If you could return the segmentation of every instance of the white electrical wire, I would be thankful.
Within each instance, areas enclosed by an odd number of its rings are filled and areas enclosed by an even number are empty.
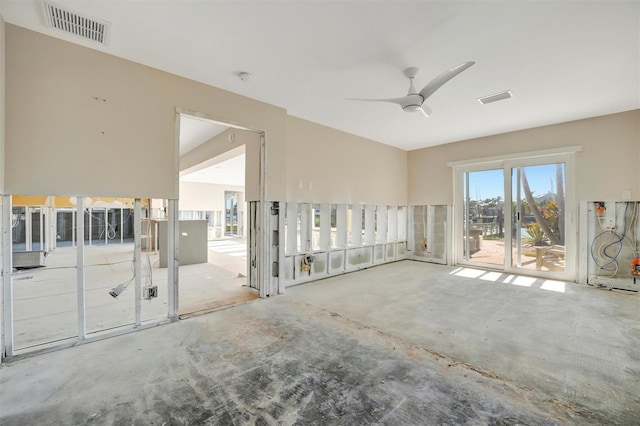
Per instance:
[[[611,229],[605,227],[602,221],[602,215],[595,213],[602,232],[595,236],[591,245],[591,256],[598,268],[595,279],[597,280],[598,276],[611,278],[616,276],[619,271],[620,265],[619,261],[621,256],[625,258],[630,254],[624,250],[626,243],[630,250],[631,259],[637,258],[640,253],[640,243],[638,240],[638,216],[640,212],[639,207],[637,202],[625,202],[624,214],[622,216],[622,229],[621,234],[617,233],[615,228]],[[617,245],[617,250],[615,254],[606,252]],[[599,241],[598,240],[606,235],[606,239]],[[628,211],[631,203],[631,212]],[[595,251],[596,243],[599,243]]]

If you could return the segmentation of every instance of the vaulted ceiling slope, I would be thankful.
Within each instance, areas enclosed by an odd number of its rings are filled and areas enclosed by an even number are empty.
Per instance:
[[[407,150],[478,137],[640,108],[640,1],[313,1],[177,1],[56,0],[56,4],[112,23],[106,47],[60,33],[46,26],[41,0],[0,0],[0,9],[5,21],[288,109],[289,114]],[[451,80],[425,102],[433,111],[431,117],[405,112],[396,104],[352,102],[344,98],[392,98],[406,95],[409,84],[402,71],[409,66],[421,68],[414,82],[418,90],[442,71],[466,61],[476,61],[475,65]],[[510,89],[514,98],[482,106],[476,98]],[[242,71],[250,72],[254,78],[243,82],[237,75]]]

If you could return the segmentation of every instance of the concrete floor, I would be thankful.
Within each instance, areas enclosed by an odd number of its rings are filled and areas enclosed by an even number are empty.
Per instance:
[[[241,305],[156,328],[5,364],[0,371],[0,423],[4,425],[43,424],[409,424],[531,424],[640,424],[640,296],[604,291],[572,284],[490,272],[403,261],[288,289],[286,295]]]

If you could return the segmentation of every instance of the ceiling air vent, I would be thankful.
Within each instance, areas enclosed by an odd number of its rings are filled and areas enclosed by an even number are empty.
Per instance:
[[[110,26],[109,22],[84,15],[78,13],[62,7],[50,2],[44,1],[44,6],[47,23],[50,27],[85,39],[105,45],[107,44]]]
[[[489,95],[479,98],[478,99],[478,100],[481,104],[486,105],[486,104],[499,101],[512,98],[513,96],[509,90]]]

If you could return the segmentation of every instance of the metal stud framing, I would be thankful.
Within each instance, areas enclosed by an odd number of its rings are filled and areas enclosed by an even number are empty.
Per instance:
[[[10,195],[2,195],[2,202],[2,270],[3,300],[3,337],[4,357],[8,357],[13,355],[14,342],[13,319],[13,297],[12,272],[12,201]]]
[[[179,249],[178,245],[179,239],[178,208],[178,204],[177,200],[170,199],[168,202],[168,233],[167,237],[169,254],[168,259],[168,317],[173,320],[178,319],[179,309],[179,261],[178,257]]]
[[[135,290],[135,327],[141,327],[141,309],[142,293],[141,270],[141,200],[136,197],[134,204],[134,268]]]
[[[78,216],[76,222],[76,230],[77,242],[76,246],[77,254],[77,300],[78,322],[78,340],[82,342],[86,337],[86,318],[85,295],[84,244],[84,197],[77,197],[77,208]]]

